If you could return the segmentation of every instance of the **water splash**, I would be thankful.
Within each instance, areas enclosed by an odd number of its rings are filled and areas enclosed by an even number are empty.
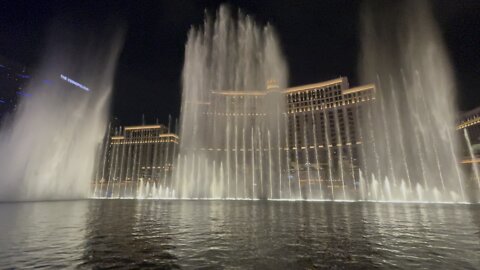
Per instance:
[[[374,82],[376,86],[367,85],[369,93],[361,93],[366,87],[350,88],[346,79],[335,89],[314,89],[310,92],[299,92],[295,101],[290,97],[289,102],[303,101],[300,109],[287,111],[285,106],[293,87],[286,91],[286,66],[271,26],[260,27],[251,18],[240,13],[234,14],[222,6],[214,17],[207,17],[203,26],[190,30],[185,50],[181,119],[181,138],[180,150],[175,160],[172,186],[137,179],[129,184],[138,198],[310,200],[352,201],[357,200],[399,202],[466,202],[463,177],[457,161],[458,147],[454,132],[456,111],[454,104],[455,89],[448,60],[428,5],[424,2],[407,2],[373,5],[369,2],[364,10],[362,52],[360,68],[362,79],[369,83]],[[331,91],[338,91],[338,101],[329,105],[327,101],[317,102],[323,94],[335,94]],[[112,150],[114,165],[118,160],[118,153],[124,153],[126,149],[117,147]],[[114,191],[116,177],[114,173],[112,183]],[[140,162],[144,150],[140,147]],[[349,100],[350,93],[357,98]]]
[[[182,80],[183,84],[181,118],[181,142],[179,156],[186,157],[182,166],[190,171],[190,175],[177,173],[176,186],[178,196],[190,198],[196,197],[209,198],[219,195],[223,198],[234,198],[238,199],[246,197],[269,198],[278,198],[280,195],[278,183],[286,167],[281,146],[284,142],[283,133],[284,128],[283,114],[285,110],[285,100],[279,89],[286,88],[287,76],[287,68],[281,53],[275,33],[270,25],[263,26],[256,24],[252,18],[241,13],[233,14],[226,6],[221,6],[214,17],[207,16],[203,26],[190,29],[185,50],[185,59]],[[267,95],[265,100],[257,97]],[[205,166],[198,166],[200,160]],[[213,167],[214,162],[221,165]],[[211,175],[223,175],[218,178]]]
[[[458,143],[455,134],[455,120],[457,113],[455,98],[455,85],[450,64],[437,26],[426,1],[404,1],[393,5],[385,3],[367,4],[363,11],[362,53],[359,68],[362,79],[368,82],[377,81],[376,102],[368,111],[373,128],[371,141],[375,143],[367,148],[366,159],[367,170],[374,173],[380,183],[384,179],[393,179],[393,186],[384,187],[376,186],[374,193],[385,191],[389,200],[452,201],[451,192],[459,194],[461,202],[466,200],[463,188],[463,180],[457,159]],[[408,183],[397,187],[395,179],[407,179]]]
[[[65,25],[53,29],[42,61],[27,88],[28,96],[21,99],[16,110],[2,125],[0,133],[0,200],[34,200],[84,198],[89,195],[94,169],[95,157],[107,126],[109,103],[116,61],[121,47],[121,35],[99,30],[96,34],[75,33],[68,30]]]

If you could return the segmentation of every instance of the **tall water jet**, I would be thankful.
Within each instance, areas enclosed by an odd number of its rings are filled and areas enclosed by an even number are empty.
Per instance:
[[[63,24],[52,28],[43,58],[26,89],[26,93],[19,102],[16,109],[2,124],[0,132],[0,200],[34,200],[83,198],[90,195],[91,181],[94,176],[95,155],[103,152],[98,150],[107,127],[109,102],[117,58],[122,44],[120,31],[101,31],[97,29],[95,34],[69,30],[67,25]]]
[[[221,6],[214,17],[206,16],[203,26],[191,28],[185,49],[185,60],[182,78],[183,88],[182,94],[180,155],[185,157],[183,166],[191,170],[189,174],[177,174],[178,196],[182,198],[194,198],[198,193],[202,197],[207,194],[220,194],[224,198],[254,197],[259,198],[276,198],[280,196],[279,186],[282,175],[287,169],[284,159],[280,158],[283,154],[284,135],[283,116],[286,111],[285,100],[280,90],[286,88],[287,78],[287,69],[275,33],[270,25],[263,26],[256,24],[252,18],[241,13],[234,14],[225,6]],[[217,184],[208,178],[213,175],[220,175]],[[204,161],[206,166],[197,166],[195,159]],[[252,183],[246,187],[246,179],[251,179]],[[212,164],[221,164],[213,168]]]
[[[466,200],[463,185],[464,180],[457,161],[458,147],[457,138],[454,133],[457,112],[454,80],[450,64],[439,31],[428,3],[424,1],[405,1],[393,3],[377,1],[367,3],[363,10],[362,19],[362,51],[359,67],[360,76],[362,80],[376,83],[376,104],[368,112],[372,122],[373,134],[369,143],[371,147],[366,147],[366,166],[363,170],[374,173],[380,184],[387,179],[393,179],[391,199],[404,200],[407,196],[410,200],[451,201],[456,199],[451,197],[452,192],[459,194],[461,200]],[[408,179],[408,185],[398,186],[395,180]]]

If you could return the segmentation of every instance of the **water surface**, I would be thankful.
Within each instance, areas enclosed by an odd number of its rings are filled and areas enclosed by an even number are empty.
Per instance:
[[[245,269],[332,269],[480,269],[480,205],[412,204],[304,202],[217,201],[87,200],[83,201],[70,201],[0,204],[0,267],[7,269],[27,269],[31,268],[62,269],[66,268],[91,269],[121,268],[126,269],[152,269],[193,268],[216,269],[228,268]]]

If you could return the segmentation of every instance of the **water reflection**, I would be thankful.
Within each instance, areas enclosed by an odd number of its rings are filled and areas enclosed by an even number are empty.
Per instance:
[[[393,268],[405,269],[420,268],[475,269],[479,264],[480,245],[479,236],[480,224],[479,205],[390,204],[358,203],[267,202],[235,201],[176,201],[94,200],[92,201],[16,204],[0,204],[0,228],[2,232],[0,239],[0,265],[7,267],[30,268],[41,266],[48,268],[75,266],[80,269],[103,268],[147,269],[204,268],[213,269],[236,268],[281,269],[346,268],[362,269]]]
[[[75,202],[46,202],[24,203],[0,203],[0,267],[11,268],[24,269],[39,267],[48,268],[66,268],[79,263],[83,260],[81,255],[84,241],[86,237],[85,230],[89,201],[77,201]]]
[[[174,246],[170,243],[172,238],[170,226],[175,219],[170,217],[169,203],[157,204],[152,201],[139,202],[131,201],[116,201],[107,200],[102,202],[98,201],[92,202],[89,207],[90,215],[88,222],[86,240],[84,252],[84,261],[79,268],[93,268],[97,267],[106,268],[132,267],[145,269],[162,267],[169,268],[178,268],[175,262],[177,258],[169,252]]]

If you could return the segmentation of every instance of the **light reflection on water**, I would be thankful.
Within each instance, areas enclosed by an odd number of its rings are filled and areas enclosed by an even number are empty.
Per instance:
[[[153,269],[164,268],[255,268],[259,269],[332,268],[386,268],[415,269],[419,268],[468,269],[480,268],[480,205],[356,203],[306,202],[222,201],[88,200],[84,201],[70,201],[0,204],[0,266],[6,268],[59,268],[74,267],[82,269],[99,268]]]

